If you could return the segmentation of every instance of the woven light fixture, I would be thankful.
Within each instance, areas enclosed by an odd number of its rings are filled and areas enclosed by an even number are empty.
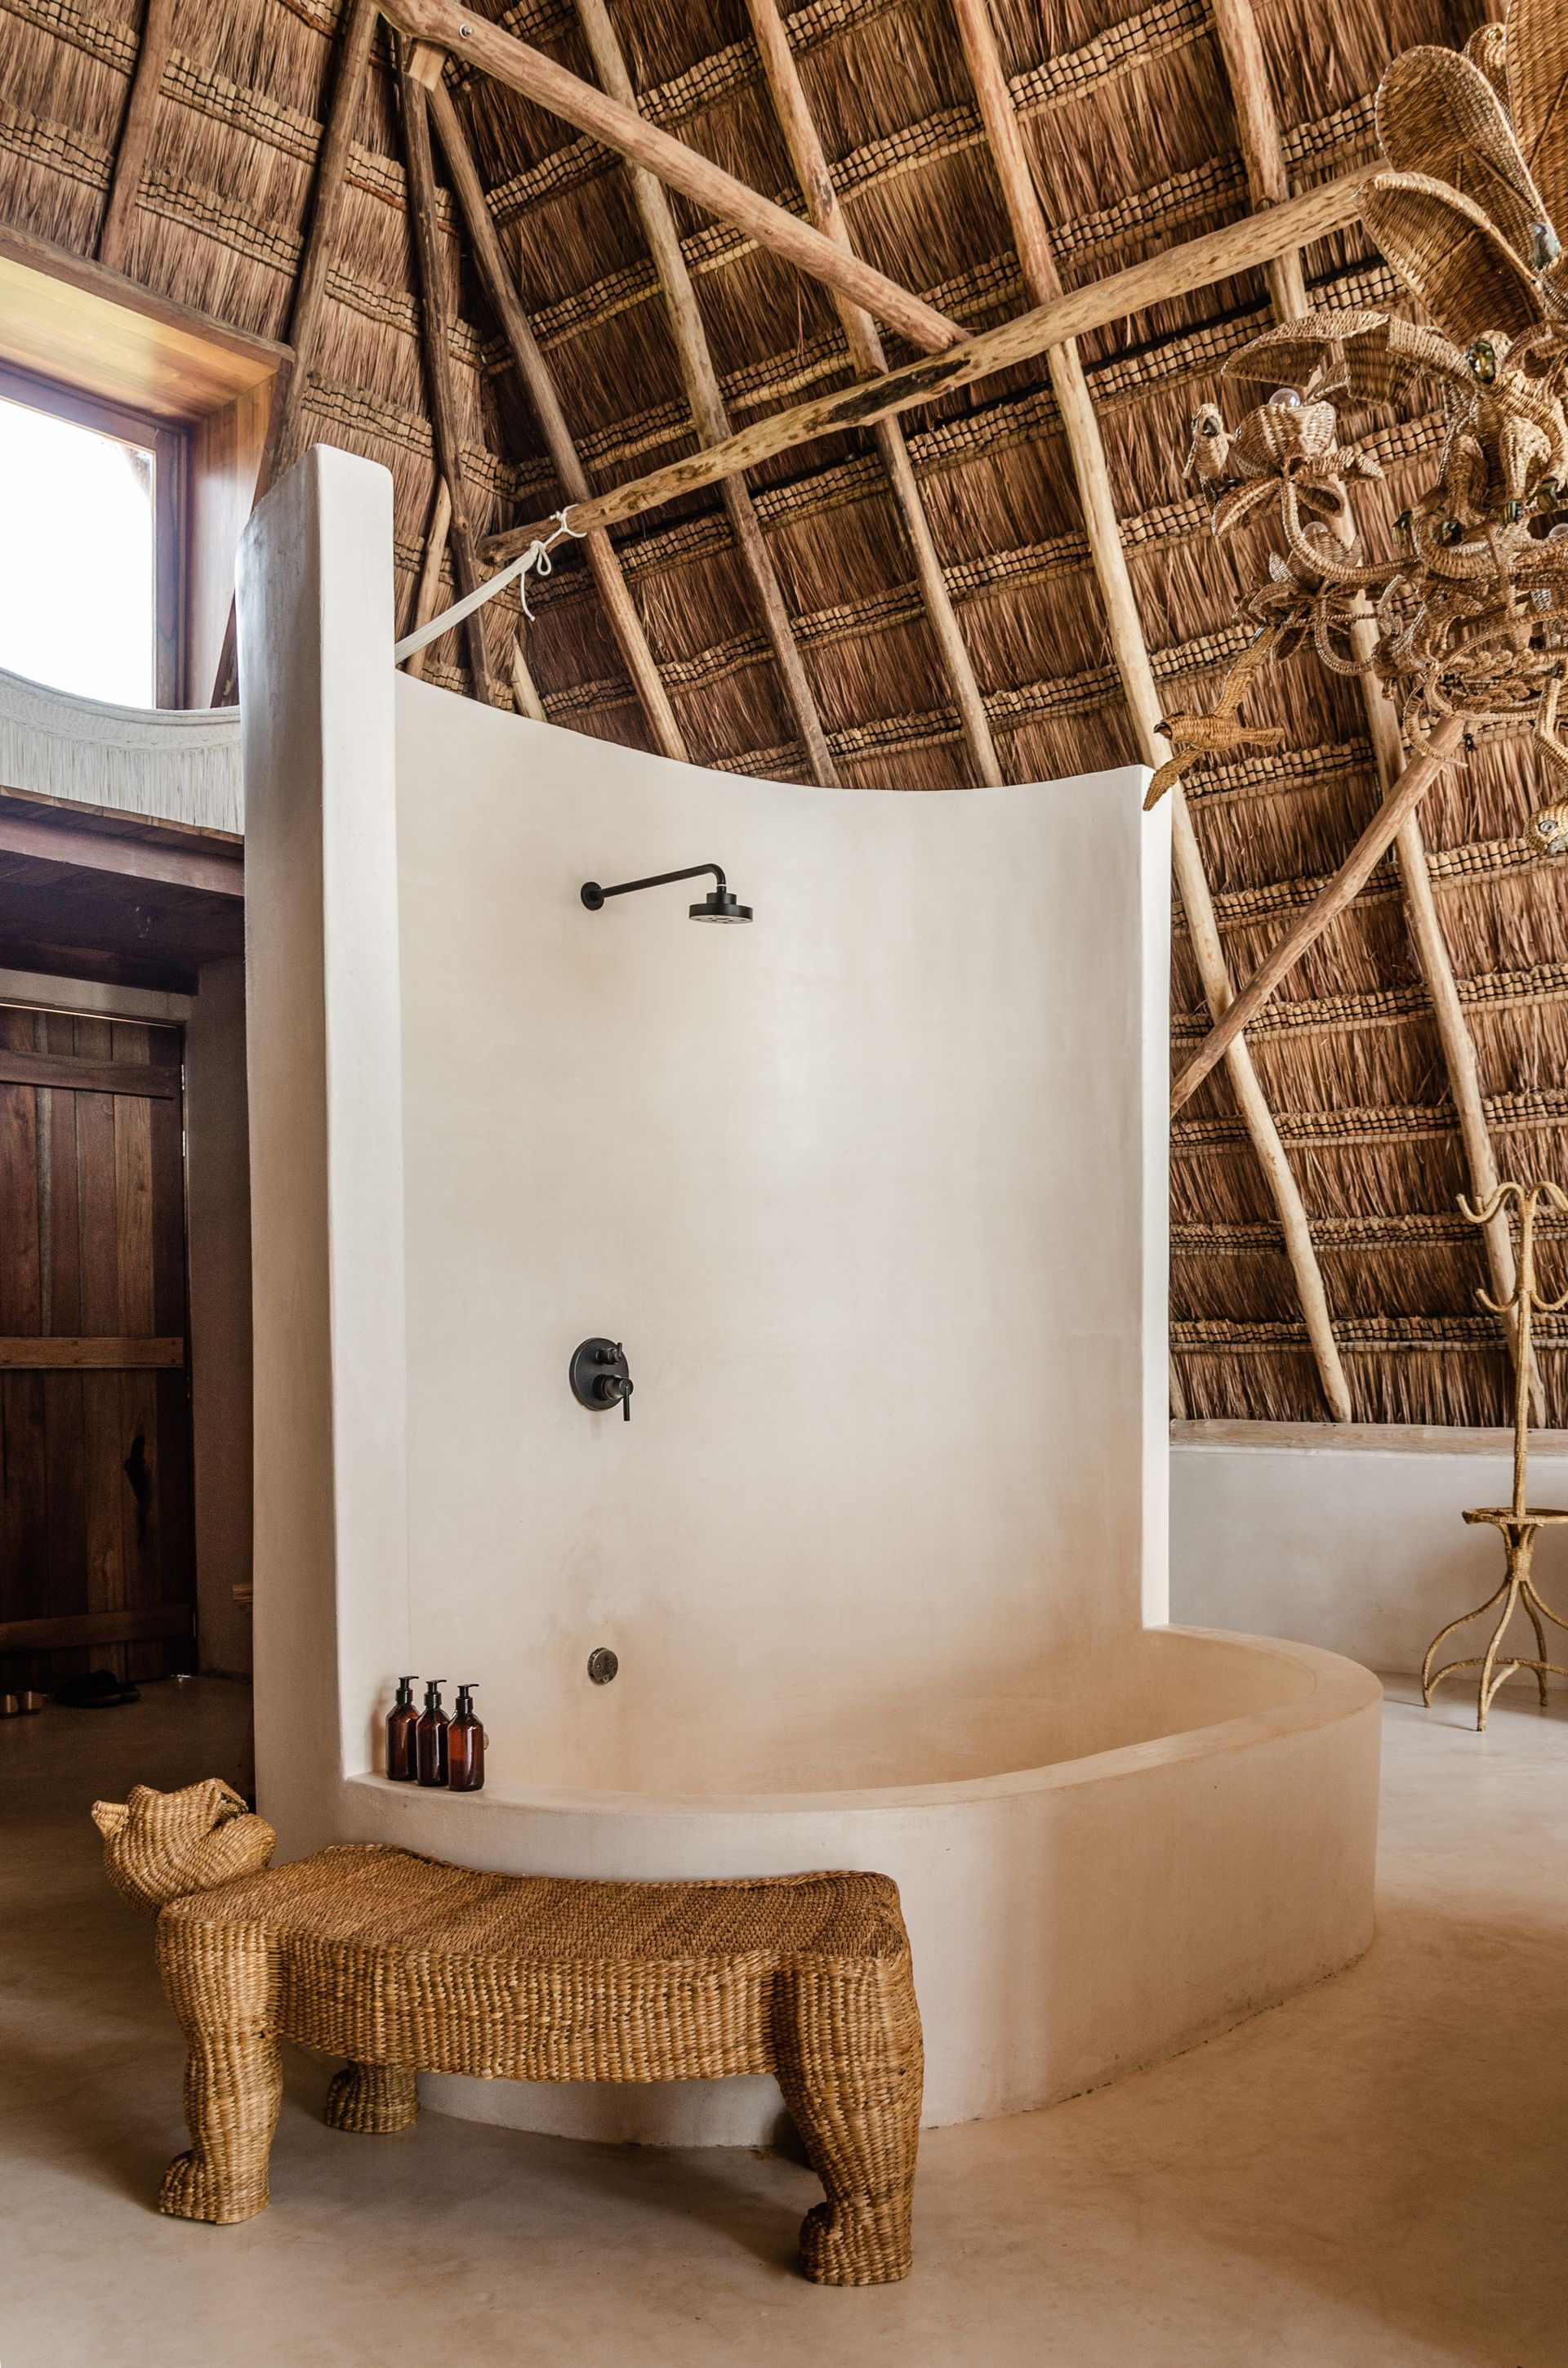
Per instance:
[[[1386,258],[1436,325],[1424,327],[1372,310],[1309,311],[1255,339],[1226,362],[1226,378],[1271,389],[1232,431],[1213,404],[1197,414],[1187,470],[1211,491],[1213,532],[1223,537],[1272,507],[1286,540],[1240,610],[1259,631],[1230,670],[1210,714],[1172,714],[1165,726],[1175,754],[1153,776],[1149,803],[1204,756],[1281,741],[1279,727],[1244,724],[1238,710],[1259,668],[1310,643],[1331,672],[1372,677],[1396,703],[1409,747],[1424,754],[1440,720],[1457,715],[1467,728],[1527,725],[1565,794],[1533,816],[1532,833],[1552,853],[1568,850],[1568,746],[1558,729],[1568,643],[1568,272],[1552,217],[1568,222],[1568,120],[1561,0],[1513,0],[1506,25],[1482,27],[1463,51],[1420,47],[1396,60],[1379,88],[1376,124],[1388,165],[1365,188],[1362,217]],[[1370,450],[1341,439],[1339,408],[1397,402],[1419,383],[1442,401],[1447,426],[1436,474],[1421,499],[1380,537],[1368,529],[1356,493],[1383,472]]]

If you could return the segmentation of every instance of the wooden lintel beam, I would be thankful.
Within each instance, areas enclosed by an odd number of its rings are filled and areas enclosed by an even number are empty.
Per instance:
[[[664,180],[645,162],[627,154],[633,198],[661,288],[699,442],[705,447],[720,446],[731,438],[730,421]],[[835,786],[838,780],[816,700],[795,638],[781,586],[749,493],[738,471],[722,479],[722,495],[732,529],[773,655],[780,683],[804,747],[812,777],[822,786]],[[624,115],[636,124],[635,92],[605,0],[575,0],[594,65]],[[811,235],[835,257],[842,252],[813,231]],[[583,531],[581,516],[570,521]]]
[[[1097,328],[1176,296],[1213,284],[1359,218],[1362,176],[1350,176],[1323,184],[1275,209],[1247,217],[1076,289],[1007,323],[884,374],[761,418],[718,445],[684,457],[574,509],[572,524],[580,530],[612,526],[778,454],[845,428],[869,426],[993,375]],[[488,539],[483,547],[486,559],[503,564],[550,526],[540,518]]]
[[[476,588],[479,579],[465,482],[450,351],[449,328],[426,88],[408,73],[405,42],[399,44],[398,87],[404,143],[410,222],[419,285],[421,332],[437,472],[445,479],[451,504],[448,544],[460,598]],[[461,628],[475,696],[485,703],[496,703],[485,645],[483,609],[471,612]]]
[[[899,422],[890,417],[876,423],[873,433],[913,561],[923,608],[957,707],[971,766],[981,783],[996,787],[1005,778],[971,655],[962,637],[926,511]],[[777,0],[748,0],[748,7],[769,91],[812,221],[824,234],[846,250],[851,246],[848,228]],[[862,379],[881,376],[888,368],[882,344],[871,316],[840,291],[833,291],[856,371]]]
[[[923,300],[826,238],[813,227],[728,174],[711,160],[647,120],[608,83],[599,89],[482,16],[468,14],[450,0],[385,0],[384,14],[407,35],[437,45],[584,131],[720,220],[727,221],[784,260],[841,291],[920,347],[934,350],[955,336],[956,329]]]
[[[1073,467],[1111,646],[1142,753],[1156,767],[1169,751],[1160,726],[1160,703],[1116,512],[1104,446],[1074,330],[1044,345]],[[1068,312],[1051,240],[998,50],[988,0],[954,0],[955,15],[1027,286],[1037,305],[1036,321]],[[1301,1192],[1246,1045],[1238,1037],[1227,1050],[1227,1070],[1235,1103],[1278,1215],[1325,1404],[1335,1421],[1350,1420],[1351,1402]],[[1206,997],[1217,1021],[1231,999],[1232,986],[1215,920],[1211,894],[1189,812],[1178,783],[1173,794],[1173,868]]]
[[[0,852],[45,860],[54,864],[152,881],[232,898],[244,898],[244,869],[240,857],[173,844],[165,847],[109,831],[39,820],[8,811],[0,814]]]
[[[116,154],[97,246],[98,263],[112,269],[122,269],[130,245],[138,196],[151,144],[153,119],[172,42],[175,0],[147,0],[136,63]]]
[[[429,106],[478,268],[509,349],[520,385],[535,413],[563,493],[572,505],[587,501],[592,491],[563,412],[552,373],[536,340],[512,272],[508,268],[472,152],[450,94],[439,78],[430,88]],[[678,761],[687,761],[687,751],[670,699],[657,670],[635,602],[608,533],[601,529],[585,537],[585,558],[658,751]]]

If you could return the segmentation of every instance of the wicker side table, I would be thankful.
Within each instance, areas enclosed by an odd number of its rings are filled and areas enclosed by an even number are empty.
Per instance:
[[[218,2223],[241,2222],[267,2207],[268,2155],[281,2094],[278,2043],[286,2038],[350,2060],[333,2083],[326,2119],[341,2129],[376,2135],[408,2127],[416,2117],[418,2069],[528,2080],[657,2081],[775,2073],[825,2195],[801,2227],[801,2266],[818,2283],[870,2284],[903,2278],[910,2268],[910,2213],[922,2091],[921,2033],[896,1886],[884,1875],[829,1873],[746,1882],[607,1883],[477,1873],[382,1846],[345,1846],[169,1898],[158,1918],[159,1970],[189,2046],[184,2102],[193,2146],[169,2168],[159,2201],[166,2214]],[[146,1903],[156,1874],[128,1883],[115,1858],[132,1850],[138,1793],[123,1811],[107,1804],[110,1872]],[[228,1827],[232,1857],[240,1827],[263,1821],[235,1816]]]

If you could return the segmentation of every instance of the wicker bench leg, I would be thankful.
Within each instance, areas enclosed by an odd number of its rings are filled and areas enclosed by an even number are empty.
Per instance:
[[[270,2146],[281,2101],[282,2083],[274,2013],[275,1969],[264,1940],[253,1933],[214,1935],[206,1930],[170,1932],[160,1926],[160,1963],[166,1990],[186,2034],[188,2048],[184,2093],[185,2115],[193,2147],[170,2164],[158,2199],[161,2213],[220,2225],[244,2221],[265,2209],[269,2200],[267,2172]]]
[[[329,2126],[357,2134],[376,2135],[392,2134],[411,2128],[418,2118],[419,2103],[415,2071],[407,2066],[353,2064],[339,2071],[331,2082],[324,2117]]]
[[[895,1973],[885,1981],[825,1975],[802,1978],[778,2015],[775,2037],[778,2082],[826,2199],[807,2214],[801,2230],[801,2267],[813,2283],[863,2286],[901,2280],[912,2267],[911,2214],[922,2095],[922,2055],[918,2018],[907,1973]]]

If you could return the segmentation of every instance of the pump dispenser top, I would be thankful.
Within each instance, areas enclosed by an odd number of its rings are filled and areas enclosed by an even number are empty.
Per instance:
[[[426,1681],[426,1702],[416,1725],[417,1782],[426,1787],[445,1785],[448,1781],[448,1736],[450,1723],[441,1706],[439,1688],[444,1680],[437,1679]]]
[[[396,1701],[386,1720],[386,1772],[391,1781],[414,1782],[417,1773],[415,1737],[418,1715],[414,1706],[413,1686],[415,1680],[411,1675],[398,1679]]]

